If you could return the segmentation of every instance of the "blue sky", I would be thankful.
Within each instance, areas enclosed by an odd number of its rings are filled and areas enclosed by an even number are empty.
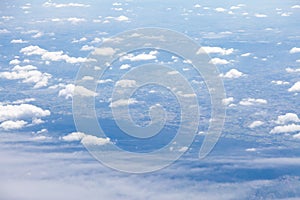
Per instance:
[[[239,0],[229,1],[137,1],[133,0],[111,1],[5,1],[1,2],[0,15],[0,169],[2,173],[0,180],[0,195],[1,199],[93,199],[294,199],[299,198],[300,134],[299,94],[300,90],[300,32],[299,28],[300,2],[295,0],[254,1],[248,2]],[[108,42],[110,38],[125,31],[145,27],[165,28],[184,34],[191,39],[209,55],[209,63],[218,68],[218,77],[223,81],[226,97],[220,102],[226,109],[226,118],[220,139],[210,154],[203,159],[198,160],[198,154],[211,120],[211,104],[209,91],[204,79],[193,68],[190,62],[169,52],[144,49],[131,52],[112,63],[98,82],[97,91],[77,88],[76,79],[79,69],[87,64],[100,46]],[[111,95],[115,87],[128,88],[137,86],[135,80],[118,80],[126,73],[140,65],[149,63],[165,64],[184,75],[194,91],[199,105],[199,123],[194,141],[190,146],[179,146],[171,150],[184,153],[182,157],[171,165],[158,171],[139,175],[120,172],[102,165],[86,149],[84,145],[97,145],[105,148],[109,144],[115,144],[126,150],[140,152],[149,151],[166,145],[180,125],[180,105],[176,96],[195,97],[178,90],[174,96],[172,88],[150,85],[136,91],[129,101],[113,101]],[[123,134],[113,119],[111,108],[129,106],[132,120],[142,127],[150,124],[149,107],[164,107],[166,114],[166,126],[161,136],[149,141],[136,140]],[[96,117],[107,136],[102,137],[80,132],[76,128],[73,118],[72,102],[76,88],[83,96],[95,98]],[[92,77],[87,75],[81,79],[88,80]],[[121,119],[125,113],[119,113]]]

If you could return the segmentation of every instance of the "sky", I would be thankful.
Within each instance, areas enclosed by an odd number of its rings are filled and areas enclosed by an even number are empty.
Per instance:
[[[69,199],[179,199],[300,199],[300,144],[300,103],[299,99],[300,85],[300,2],[296,0],[274,1],[261,0],[247,1],[240,0],[226,1],[140,1],[136,0],[104,1],[54,0],[14,1],[2,0],[0,11],[0,137],[0,200]],[[203,158],[199,158],[199,151],[210,146],[209,151]]]

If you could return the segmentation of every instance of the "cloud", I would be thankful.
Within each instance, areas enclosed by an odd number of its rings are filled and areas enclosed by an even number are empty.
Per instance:
[[[14,59],[10,61],[9,64],[12,65],[18,65],[22,62],[17,59]]]
[[[258,18],[266,18],[267,16],[268,15],[256,13],[254,16]]]
[[[215,65],[223,65],[231,63],[227,60],[225,59],[216,58],[212,58],[209,62]]]
[[[300,81],[299,81],[295,83],[292,87],[287,90],[290,92],[300,92]]]
[[[23,83],[35,83],[34,88],[39,88],[47,86],[49,80],[52,76],[51,74],[39,72],[36,67],[31,65],[21,66],[18,65],[14,67],[11,72],[0,72],[0,78],[2,78],[10,80],[16,80],[21,79]]]
[[[96,55],[107,56],[111,56],[115,54],[116,52],[113,48],[109,47],[104,47],[100,48],[95,48],[93,52],[92,51],[92,55]]]
[[[240,56],[244,57],[247,57],[251,55],[251,53],[245,53]]]
[[[58,96],[65,97],[67,99],[72,98],[74,96],[74,92],[76,92],[76,95],[89,97],[92,96],[97,96],[97,93],[86,88],[82,86],[76,86],[73,84],[69,84],[65,86],[64,85],[64,89],[61,89],[59,92]]]
[[[95,49],[95,47],[93,46],[85,45],[81,47],[80,51],[90,51]]]
[[[44,3],[43,6],[46,7],[53,7],[57,8],[72,7],[89,7],[91,6],[87,4],[77,3],[71,3],[61,4],[55,3],[51,1],[48,1]]]
[[[122,64],[120,67],[120,69],[127,69],[131,67],[129,64]]]
[[[239,78],[246,75],[236,69],[231,69],[231,70],[224,74],[220,74],[220,77],[232,79],[237,78]]]
[[[121,15],[122,16],[115,17],[109,16],[105,18],[106,20],[104,22],[106,21],[109,22],[108,20],[112,19],[113,20],[120,22],[129,22],[129,18],[127,16]]]
[[[0,34],[6,34],[11,32],[6,29],[0,29]]]
[[[139,101],[137,101],[133,98],[129,98],[131,99],[120,99],[110,103],[109,106],[109,107],[114,108],[112,107],[126,106],[137,103]]]
[[[292,113],[285,113],[287,114],[278,116],[277,120],[276,121],[277,124],[287,124],[289,122],[300,122],[300,120],[297,115],[298,114]]]
[[[234,100],[234,98],[233,97],[229,97],[222,100],[223,105],[227,105],[226,106],[231,104]]]
[[[7,131],[8,130],[14,130],[23,128],[27,123],[26,121],[22,120],[13,121],[11,120],[7,120],[9,121],[5,121],[0,124],[0,128],[1,128]]]
[[[229,55],[233,53],[234,51],[234,49],[233,48],[227,49],[219,47],[213,47],[205,46],[201,48],[197,51],[196,55],[197,54],[199,54],[203,53],[203,49],[206,53],[211,54],[215,54],[215,53],[223,55]]]
[[[300,125],[297,125],[293,123],[293,124],[278,126],[275,127],[269,132],[273,134],[278,133],[287,133],[300,131]]]
[[[151,51],[147,54],[148,53],[142,53],[135,56],[133,54],[129,54],[121,57],[120,60],[121,61],[128,60],[133,61],[137,61],[152,60],[157,58],[156,56],[158,52],[156,51]]]
[[[37,120],[41,120],[40,118],[48,116],[51,114],[49,110],[44,110],[41,108],[34,105],[29,104],[11,105],[1,105],[0,103],[0,123],[1,121],[0,128],[1,128],[5,130],[20,129],[29,123],[24,120],[30,120],[32,121],[32,125],[35,125],[34,121]]]
[[[300,5],[295,5],[290,8],[294,9],[300,9]]]
[[[294,47],[289,51],[291,54],[298,53],[300,52],[300,48]]]
[[[267,100],[263,99],[258,99],[250,98],[246,98],[248,99],[243,99],[238,103],[241,105],[245,106],[249,106],[257,104],[267,104]]]
[[[293,135],[293,138],[298,139],[300,139],[300,133],[296,133],[298,134]]]
[[[136,82],[137,81],[133,80],[123,79],[125,80],[120,80],[116,82],[116,86],[119,86],[124,88],[127,87],[135,87],[136,86]]]
[[[28,43],[28,41],[25,41],[21,39],[13,39],[13,41],[12,39],[10,43],[15,44],[19,44]]]
[[[215,11],[220,12],[225,12],[226,10],[226,9],[219,7],[215,9]]]
[[[289,82],[278,80],[277,81],[274,80],[270,82],[277,85],[288,85],[289,83]]]
[[[30,45],[30,46],[25,47],[20,50],[20,53],[22,53],[25,55],[31,56],[32,55],[40,55],[43,60],[54,61],[64,61],[68,63],[74,64],[75,63],[79,63],[91,61],[93,60],[85,58],[79,57],[71,57],[63,53],[63,51],[60,51],[50,52],[37,46]]]
[[[87,145],[104,145],[110,143],[110,138],[102,138],[91,135],[86,134],[82,132],[74,132],[62,137],[61,138],[61,139],[68,142],[77,141],[81,141],[82,144]]]
[[[300,72],[300,68],[295,69],[289,68],[284,69],[287,71],[285,72],[291,73],[295,73]]]
[[[260,121],[255,121],[251,123],[248,127],[252,129],[260,126],[264,124],[264,122]]]

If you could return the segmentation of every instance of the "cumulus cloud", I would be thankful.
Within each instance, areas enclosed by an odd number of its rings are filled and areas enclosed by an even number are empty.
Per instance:
[[[231,70],[224,74],[222,74],[224,73],[220,74],[220,77],[232,79],[237,78],[239,78],[246,75],[236,69],[231,69]]]
[[[258,18],[266,18],[267,16],[268,15],[256,13],[254,16]]]
[[[234,100],[234,98],[233,97],[229,97],[222,100],[223,105],[227,105],[226,106],[231,104]]]
[[[215,47],[205,46],[201,48],[197,51],[196,55],[197,54],[199,54],[203,53],[203,49],[206,53],[211,54],[215,54],[215,53],[223,55],[229,55],[233,53],[234,51],[234,49],[233,48],[227,49],[219,47]]]
[[[260,126],[264,124],[264,122],[260,121],[255,121],[251,123],[248,127],[252,129]]]
[[[119,86],[124,88],[127,87],[135,87],[136,86],[136,82],[137,81],[133,80],[123,79],[125,80],[120,80],[116,82],[116,86]]]
[[[106,20],[104,21],[107,21],[111,19],[119,22],[129,22],[129,18],[127,16],[121,15],[122,16],[115,17],[109,16],[105,18]]]
[[[240,55],[243,57],[247,57],[251,55],[251,53],[245,53]]]
[[[276,123],[281,124],[287,124],[289,122],[300,122],[300,119],[299,119],[297,114],[293,113],[286,113],[286,114],[278,116],[277,121],[276,119]]]
[[[72,98],[74,96],[74,92],[76,92],[75,96],[76,95],[84,96],[88,97],[93,96],[98,96],[96,95],[98,94],[93,91],[89,90],[86,88],[82,86],[76,86],[73,84],[67,84],[69,85],[65,85],[63,89],[60,90],[58,96],[65,97],[67,99]]]
[[[151,51],[147,54],[148,53],[142,53],[137,55],[131,54],[126,55],[121,57],[120,60],[121,61],[127,60],[134,61],[152,60],[157,58],[156,56],[158,53],[158,51]]]
[[[214,11],[221,12],[225,12],[226,10],[226,9],[219,7],[214,9],[216,10]]]
[[[284,69],[287,71],[285,72],[291,73],[295,73],[300,72],[300,68],[295,69],[289,68]]]
[[[210,63],[217,65],[223,65],[231,63],[227,60],[225,59],[216,58],[212,58],[210,61]]]
[[[137,103],[138,101],[136,99],[132,98],[128,99],[120,99],[110,103],[109,106],[109,107],[114,108],[112,107],[126,106]]]
[[[8,120],[6,121],[5,121],[0,124],[0,128],[4,129],[5,130],[14,130],[23,128],[27,123],[27,122],[23,120],[11,121],[13,120]]]
[[[93,52],[92,51],[92,55],[96,55],[107,56],[111,56],[115,54],[116,52],[113,48],[109,47],[104,47],[100,48],[95,48]]]
[[[129,64],[124,64],[120,66],[120,69],[127,69],[131,67]]]
[[[300,48],[294,47],[289,51],[291,54],[298,53],[300,52]]]
[[[49,80],[52,76],[51,74],[39,72],[36,67],[31,65],[21,66],[17,65],[11,70],[13,71],[4,72],[0,72],[0,78],[8,79],[9,80],[22,80],[23,83],[35,83],[34,88],[39,88],[47,86]]]
[[[87,4],[77,3],[67,3],[63,4],[59,3],[55,3],[51,1],[48,1],[44,3],[43,6],[46,7],[53,7],[57,8],[72,7],[89,7],[91,6]]]
[[[267,100],[263,99],[247,98],[246,99],[242,99],[239,103],[241,105],[245,106],[249,106],[257,104],[267,104]]]
[[[300,133],[298,133],[294,135],[293,134],[293,138],[300,139]]]
[[[22,62],[17,59],[14,59],[10,61],[9,64],[12,65],[18,65]]]
[[[294,124],[293,122],[293,124],[278,126],[275,127],[269,132],[273,134],[280,133],[287,133],[300,131],[300,125]]]
[[[300,81],[299,81],[295,83],[292,87],[287,90],[290,92],[300,92]]]
[[[13,41],[12,39],[10,43],[15,44],[19,44],[28,43],[28,41],[25,41],[21,39],[13,39]]]
[[[104,145],[110,143],[110,138],[102,138],[91,135],[86,134],[82,132],[74,132],[62,137],[61,138],[61,139],[68,142],[77,141],[81,141],[82,144],[87,145]]]
[[[80,51],[89,51],[94,50],[95,47],[93,46],[85,45],[81,47]]]
[[[51,52],[37,46],[30,45],[30,46],[25,47],[20,50],[20,53],[24,53],[23,54],[28,56],[35,55],[40,55],[43,60],[52,61],[64,61],[68,63],[74,64],[75,63],[79,63],[91,61],[93,60],[85,58],[79,57],[71,57],[66,54],[65,55],[63,51],[57,51]]]
[[[294,9],[300,9],[300,5],[295,5],[290,8]]]
[[[277,81],[274,80],[270,82],[273,84],[280,85],[287,85],[290,83],[286,81],[277,80]]]

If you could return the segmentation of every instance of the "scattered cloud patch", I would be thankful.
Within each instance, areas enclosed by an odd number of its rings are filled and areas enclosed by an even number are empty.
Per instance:
[[[199,54],[203,53],[203,49],[206,53],[211,54],[215,54],[215,53],[223,55],[229,55],[233,53],[234,51],[234,49],[233,48],[227,49],[219,47],[215,47],[205,46],[201,48],[197,51],[196,55],[197,54]]]
[[[110,47],[103,47],[101,48],[95,48],[93,52],[92,51],[92,55],[96,55],[107,56],[111,56],[115,54],[116,52],[117,51]]]
[[[227,60],[225,59],[216,58],[212,58],[209,62],[215,65],[223,65],[231,63]]]
[[[254,14],[255,17],[260,18],[266,18],[268,16],[264,14],[255,13],[257,14]]]
[[[272,84],[279,85],[288,85],[289,83],[290,82],[279,80],[276,81],[275,80],[271,81]]]
[[[138,101],[136,99],[132,98],[128,99],[120,99],[110,103],[109,106],[109,107],[114,108],[112,107],[126,106],[137,103]]]
[[[286,113],[286,114],[278,116],[277,120],[276,121],[277,124],[287,124],[289,122],[300,122],[300,119],[299,119],[297,114],[293,113]]]
[[[121,61],[127,60],[134,61],[152,60],[158,58],[155,56],[159,53],[156,51],[151,51],[148,53],[143,53],[136,55],[132,54],[128,54],[124,56],[121,57],[120,60]]]
[[[232,79],[239,78],[243,76],[244,76],[246,75],[236,69],[232,69],[227,72],[228,73],[222,74],[224,73],[220,74],[220,77],[225,78]]]
[[[26,124],[27,126],[27,122],[23,120],[11,121],[13,120],[7,120],[9,121],[5,121],[0,124],[0,128],[1,128],[7,131],[8,130],[14,130],[23,128]]]
[[[300,52],[300,48],[296,47],[294,47],[289,51],[291,54],[298,53]]]
[[[116,82],[116,86],[123,87],[121,88],[130,87],[135,87],[136,86],[136,82],[137,81],[133,80],[123,79],[125,80],[120,80]]]
[[[300,131],[300,125],[297,125],[293,123],[293,124],[278,126],[275,127],[269,132],[273,134],[280,133],[287,133]]]
[[[89,97],[92,96],[97,96],[97,93],[86,88],[82,86],[76,86],[73,84],[69,84],[65,86],[64,87],[64,88],[60,90],[58,96],[63,97],[65,97],[65,99],[73,98],[74,94],[76,95]]]
[[[222,104],[228,106],[226,105],[230,105],[234,100],[234,98],[233,97],[230,97],[226,98],[222,100]]]
[[[103,145],[111,143],[110,140],[110,138],[102,138],[91,135],[86,134],[81,132],[74,132],[62,137],[61,136],[61,140],[69,142],[77,141],[81,141],[82,144],[87,145]]]
[[[255,121],[251,123],[248,127],[252,129],[260,126],[264,124],[264,122],[260,121]]]
[[[266,104],[268,103],[267,100],[263,99],[247,98],[246,99],[242,99],[239,103],[241,105],[246,106],[250,106],[258,104]]]
[[[299,81],[295,83],[292,87],[287,90],[290,92],[300,92],[300,81]]]
[[[27,43],[29,42],[21,39],[14,39],[10,41],[10,43],[15,44],[20,44]]]
[[[72,7],[89,7],[91,6],[87,4],[77,3],[69,3],[63,4],[59,3],[55,3],[51,1],[48,1],[44,3],[43,6],[46,7],[53,7],[57,8]]]

